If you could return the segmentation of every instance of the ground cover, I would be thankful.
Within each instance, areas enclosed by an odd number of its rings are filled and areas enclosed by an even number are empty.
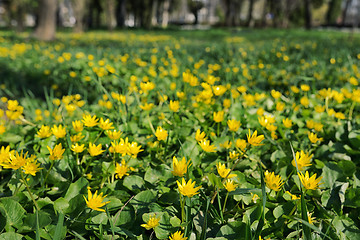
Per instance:
[[[155,239],[295,239],[360,239],[359,199],[360,123],[360,90],[359,86],[360,35],[334,32],[263,30],[153,31],[125,31],[118,32],[95,31],[79,35],[62,32],[54,43],[32,41],[28,33],[15,35],[7,31],[0,32],[1,95],[0,110],[0,239]]]

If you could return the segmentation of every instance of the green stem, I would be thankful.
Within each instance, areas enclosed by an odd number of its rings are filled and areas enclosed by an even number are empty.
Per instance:
[[[94,145],[96,141],[97,141],[104,131],[105,130],[101,130],[100,132],[94,141],[93,143]]]
[[[349,120],[352,120],[352,117],[353,113],[356,103],[354,100],[350,108],[349,113]]]
[[[22,172],[20,172],[21,177],[24,184],[25,185],[28,192],[30,196],[30,197],[34,204],[37,210],[39,211],[40,209],[33,196],[30,189],[29,185],[27,184],[26,177],[25,179]]]
[[[219,209],[220,213],[220,215],[222,223],[224,222],[223,213],[222,206],[221,208],[220,194],[217,194],[218,204]],[[218,189],[217,190],[218,192]]]
[[[48,170],[46,175],[45,176],[44,180],[43,180],[41,188],[43,188],[49,175],[49,174],[53,167],[55,162],[55,160],[51,160],[51,164],[49,169]]]
[[[181,217],[182,221],[180,222],[184,223],[185,221],[185,198],[180,194],[182,193],[179,193],[180,197],[181,211]]]
[[[230,192],[227,192],[224,202],[223,209],[222,208],[224,214],[225,210],[225,209],[228,197],[229,193]]]

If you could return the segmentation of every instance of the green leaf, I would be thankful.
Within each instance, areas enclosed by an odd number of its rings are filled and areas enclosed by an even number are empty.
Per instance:
[[[123,185],[126,187],[130,190],[134,191],[135,190],[142,189],[145,183],[143,179],[139,176],[135,175],[129,175],[131,176],[127,176],[124,178]]]
[[[170,222],[171,226],[177,228],[175,227],[180,227],[181,223],[181,221],[178,217],[174,216],[170,218]]]
[[[66,193],[64,198],[69,201],[73,198],[77,196],[82,193],[84,193],[87,188],[88,184],[88,180],[82,177],[75,182],[76,183],[71,183]]]
[[[290,201],[288,202],[287,202],[278,206],[273,210],[273,214],[276,219],[281,218],[283,214],[288,215],[289,215],[294,206],[294,204]]]
[[[0,240],[21,240],[23,239],[23,235],[13,232],[5,232],[7,233],[2,233],[0,236]]]
[[[69,201],[66,199],[61,197],[57,199],[54,203],[54,210],[57,212],[66,213],[67,208],[68,209],[70,205],[69,206]]]
[[[334,163],[329,162],[327,163],[326,163],[323,169],[322,176],[323,176],[322,181],[324,183],[323,186],[328,188],[332,188],[337,179],[339,179],[340,178],[342,174],[342,170]]]
[[[159,220],[160,225],[154,228],[155,233],[157,238],[160,239],[164,239],[168,238],[168,237],[170,233],[171,227],[169,214],[166,212],[165,212],[161,214],[160,222]]]
[[[343,173],[346,177],[352,177],[356,170],[356,165],[351,161],[349,161],[343,160],[338,163],[338,166],[342,169]]]
[[[243,222],[239,221],[233,221],[235,222],[230,222],[220,228],[220,230],[217,234],[216,237],[224,237],[227,239],[239,239],[240,235],[241,237],[245,231],[245,229],[246,225]]]
[[[42,211],[38,211],[39,221],[39,228],[42,228],[50,224],[52,221],[50,214],[46,212]],[[35,230],[36,226],[36,214],[34,213],[32,214],[28,214],[24,220],[24,225],[28,226],[30,229]]]
[[[360,193],[360,188],[352,188],[347,190],[345,194],[345,199],[344,206],[356,208],[360,207],[360,197],[359,199]]]
[[[25,216],[26,211],[25,210],[21,205],[21,204],[14,200],[10,198],[2,198],[0,201],[2,203],[3,209],[6,215],[7,223],[8,225],[13,226],[22,222],[22,220]]]
[[[58,218],[58,223],[57,223],[54,235],[53,240],[60,240],[65,238],[66,234],[66,229],[63,225],[64,219],[64,215],[63,213],[59,213]]]
[[[312,238],[310,229],[308,225],[304,223],[308,223],[307,207],[306,204],[304,196],[304,193],[302,193],[301,196],[301,216],[303,221],[300,221],[303,223],[302,226],[305,239],[306,240],[311,240]]]
[[[157,201],[156,200],[156,194],[153,192],[155,191],[147,190],[142,192],[141,192],[136,195],[133,199],[132,201],[132,205],[133,205],[135,209],[146,207],[147,208],[149,204],[149,203]]]

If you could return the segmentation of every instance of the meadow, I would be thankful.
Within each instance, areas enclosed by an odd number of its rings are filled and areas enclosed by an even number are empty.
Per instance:
[[[360,239],[360,168],[360,63],[360,34],[325,31],[281,30],[228,30],[214,29],[201,31],[155,31],[127,30],[111,32],[95,31],[82,34],[59,32],[55,42],[39,42],[32,39],[29,33],[15,34],[9,31],[0,32],[0,240],[13,239],[169,239],[174,240],[223,239]]]

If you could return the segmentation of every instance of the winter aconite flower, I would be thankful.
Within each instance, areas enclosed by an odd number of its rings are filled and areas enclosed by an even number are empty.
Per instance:
[[[251,136],[251,132],[249,128],[249,134],[247,134],[247,137],[248,143],[254,146],[259,146],[264,144],[260,144],[264,139],[264,135],[261,135],[257,136],[257,132],[256,129],[252,135]]]
[[[146,228],[146,230],[149,230],[154,228],[158,226],[159,226],[160,217],[156,217],[156,215],[155,214],[150,216],[148,222],[147,220],[146,224],[141,224],[141,228],[142,227]]]
[[[162,141],[161,140],[165,141],[168,135],[168,132],[160,126],[158,126],[156,130],[155,135],[157,137],[158,141]]]
[[[202,186],[196,187],[195,186],[196,181],[192,182],[191,178],[186,184],[186,182],[184,178],[182,178],[182,182],[176,181],[177,183],[179,192],[184,196],[191,197],[199,193],[200,192],[197,192],[201,187]]]
[[[174,169],[171,173],[175,176],[183,177],[183,176],[187,171],[187,169],[189,165],[189,161],[187,162],[184,156],[182,159],[183,160],[178,161],[178,160],[174,155],[173,160],[173,169]]]
[[[49,150],[50,156],[50,160],[58,160],[62,159],[63,155],[63,154],[65,151],[66,150],[62,148],[62,144],[61,143],[57,144],[52,150],[48,145],[47,148]]]
[[[180,108],[179,103],[179,101],[174,101],[170,100],[170,102],[169,106],[170,110],[174,112],[178,112],[179,108]]]
[[[196,141],[200,142],[201,140],[205,139],[205,132],[201,132],[201,131],[199,128],[196,132],[195,137]]]
[[[100,118],[99,127],[103,130],[107,130],[114,129],[114,127],[112,125],[114,124],[108,119],[104,120],[103,118]]]
[[[85,147],[85,146],[84,144],[80,145],[77,143],[75,145],[74,143],[71,147],[71,151],[75,152],[76,153],[80,153],[84,151]]]
[[[230,131],[236,132],[239,128],[241,124],[240,125],[240,121],[236,120],[228,120],[227,123],[229,130]]]
[[[73,129],[77,132],[81,132],[83,129],[83,124],[80,120],[76,120],[72,122]]]
[[[296,152],[295,158],[296,158],[296,164],[294,159],[292,160],[292,164],[295,168],[297,162],[297,166],[300,172],[301,171],[305,168],[303,167],[311,166],[311,159],[313,156],[313,154],[305,153],[305,152],[301,150],[301,152]]]
[[[169,238],[169,240],[187,240],[187,237],[184,237],[184,233],[180,232],[182,231],[178,231],[172,234],[171,235]]]
[[[116,162],[115,174],[116,178],[123,179],[121,178],[130,174],[128,172],[130,169],[127,165],[124,159],[121,162],[121,164],[117,163]]]
[[[291,120],[287,118],[282,120],[284,127],[289,128],[293,127],[292,126],[292,120]]]
[[[227,179],[224,184],[223,184],[225,188],[228,192],[235,191],[235,190],[237,186],[237,184],[235,184],[233,180],[229,179]]]
[[[267,170],[264,174],[265,176],[265,180],[267,187],[275,191],[279,191],[283,185],[283,180],[282,180],[280,175],[275,175],[274,172],[269,173]]]
[[[66,133],[66,128],[64,127],[60,124],[59,126],[54,125],[51,129],[51,130],[53,134],[56,138],[61,138],[65,137]]]
[[[121,131],[113,130],[108,130],[104,132],[106,133],[106,134],[111,140],[115,140],[119,139],[122,133]]]
[[[88,199],[85,198],[85,196],[83,196],[86,202],[87,206],[88,207],[94,210],[98,211],[105,212],[105,210],[100,208],[109,203],[110,203],[110,201],[104,202],[103,201],[106,196],[107,195],[103,196],[103,193],[97,194],[98,190],[97,192],[96,190],[94,194],[91,193],[90,187],[88,187]]]
[[[315,144],[316,143],[319,141],[321,142],[323,139],[324,138],[319,138],[318,139],[317,134],[309,132],[308,135],[309,140],[313,143]]]
[[[224,117],[224,111],[220,111],[218,112],[214,112],[213,115],[213,120],[218,123],[223,121]]]
[[[85,114],[87,115],[83,115],[83,117],[82,121],[86,127],[93,127],[97,125],[99,120],[96,116],[97,115],[92,116],[89,114]]]
[[[105,151],[106,150],[102,150],[102,144],[100,144],[96,146],[95,144],[91,143],[89,143],[89,146],[88,151],[91,156],[95,156],[99,155]]]
[[[310,177],[308,171],[306,171],[304,176],[300,171],[298,174],[300,180],[304,187],[309,190],[315,190],[319,188],[319,185],[322,183],[318,183],[321,181],[322,177],[316,178],[316,174],[315,174]]]
[[[0,164],[5,168],[10,168],[14,170],[16,170],[24,166],[28,160],[27,157],[28,152],[23,153],[23,151],[21,151],[21,153],[10,151],[8,156],[9,156],[5,161]]]
[[[226,168],[225,164],[221,164],[219,161],[217,165],[216,165],[218,173],[222,178],[232,178],[238,176],[235,174],[229,174],[231,170],[231,169]]]
[[[38,132],[37,133],[37,137],[42,138],[46,138],[51,136],[52,134],[52,132],[49,126],[42,125]]]
[[[216,152],[216,148],[215,146],[210,144],[210,140],[202,139],[204,140],[202,140],[198,143],[205,152]]]
[[[25,174],[29,174],[33,176],[35,176],[37,172],[39,172],[42,168],[38,167],[40,166],[40,163],[37,163],[37,162],[34,155],[34,157],[30,157],[29,159],[22,168]]]

